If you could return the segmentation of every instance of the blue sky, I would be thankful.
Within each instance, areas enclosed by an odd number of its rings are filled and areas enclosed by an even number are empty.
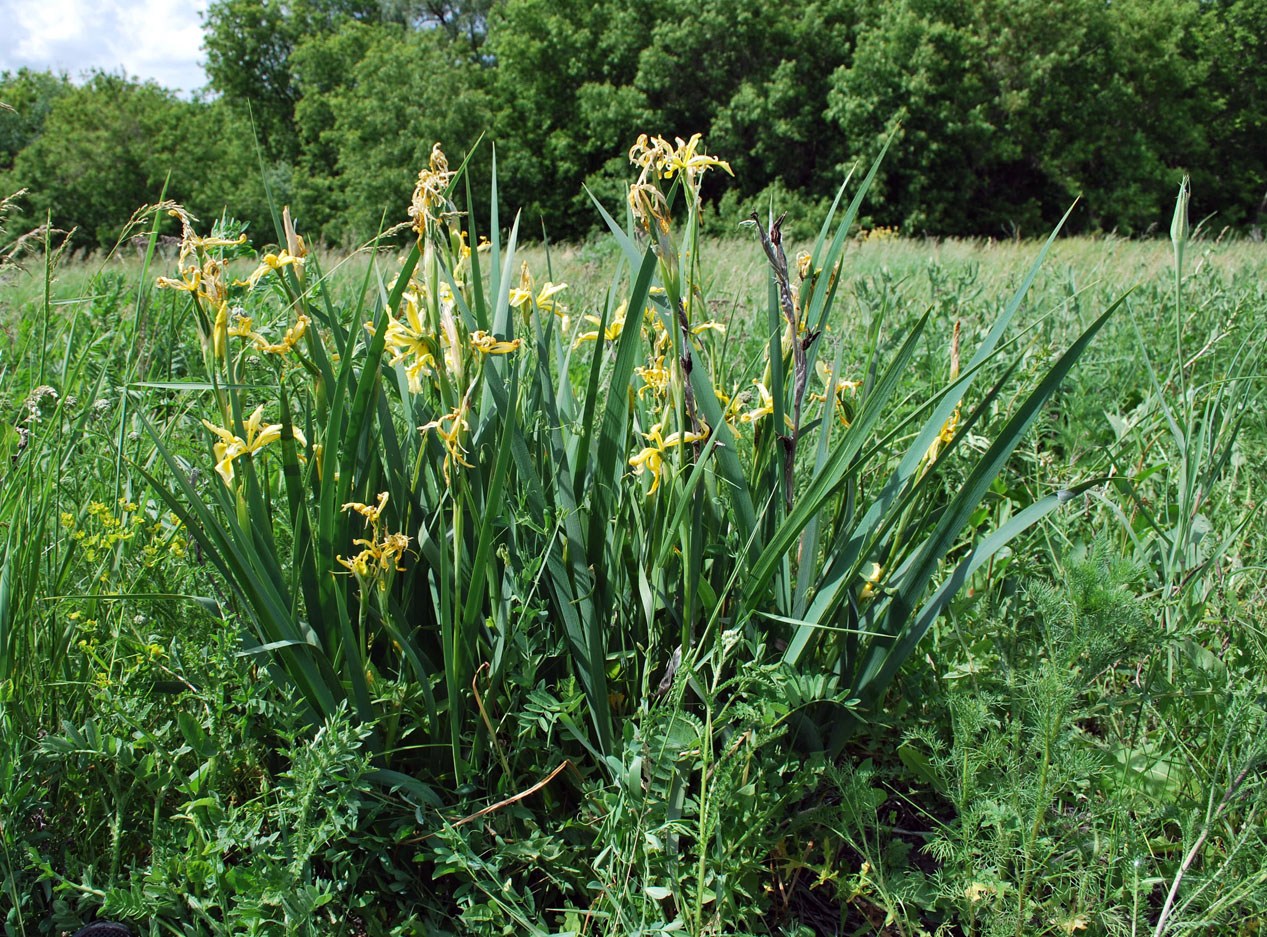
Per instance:
[[[207,0],[0,0],[0,71],[27,67],[39,70],[65,71],[77,80],[91,70],[123,71],[140,79],[151,79],[186,96],[207,82],[201,66],[201,13],[206,10]]]

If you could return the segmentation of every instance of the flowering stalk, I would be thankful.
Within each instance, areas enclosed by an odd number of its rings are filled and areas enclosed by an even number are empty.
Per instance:
[[[801,423],[802,408],[808,380],[807,350],[819,336],[819,331],[812,331],[801,337],[801,323],[790,284],[786,255],[783,247],[781,226],[786,216],[782,215],[770,226],[768,233],[762,226],[758,215],[754,211],[752,218],[775,280],[780,306],[789,328],[794,362],[793,416],[789,432],[778,436],[784,452],[784,501],[787,512],[792,510],[794,484],[793,473]]]

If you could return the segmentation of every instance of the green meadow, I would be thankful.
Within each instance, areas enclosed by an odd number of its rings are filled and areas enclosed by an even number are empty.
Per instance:
[[[475,182],[436,148],[389,234],[357,250],[319,250],[277,205],[270,234],[161,203],[139,212],[116,251],[75,255],[52,233],[0,238],[0,916],[6,935],[58,935],[103,918],[148,935],[1048,935],[1260,934],[1267,901],[1267,529],[1261,509],[1267,476],[1267,253],[1262,244],[1188,224],[1186,182],[1154,239],[1067,237],[1020,241],[910,239],[868,224],[865,165],[821,216],[779,219],[779,204],[719,238],[699,190],[728,170],[698,140],[636,144],[623,199],[589,205],[605,234],[547,244],[502,201],[485,165]]]

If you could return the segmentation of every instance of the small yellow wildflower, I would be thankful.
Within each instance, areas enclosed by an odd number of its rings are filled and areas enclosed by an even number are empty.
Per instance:
[[[977,882],[973,882],[964,888],[964,895],[970,902],[974,904],[982,901],[985,897],[997,894],[997,889],[994,885]]]

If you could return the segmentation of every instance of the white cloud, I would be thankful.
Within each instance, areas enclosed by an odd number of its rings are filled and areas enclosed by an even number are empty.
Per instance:
[[[92,70],[123,71],[134,77],[153,80],[166,87],[188,93],[203,86],[201,17],[208,0],[0,0],[0,23],[5,23],[7,36],[0,44],[0,71],[24,67],[64,71],[77,78]]]

